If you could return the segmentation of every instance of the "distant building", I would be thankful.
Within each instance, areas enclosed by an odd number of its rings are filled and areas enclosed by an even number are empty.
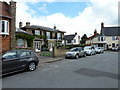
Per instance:
[[[15,29],[16,24],[15,26],[16,20],[16,2],[12,1],[11,0],[9,4],[3,1],[2,3],[0,0],[0,53],[13,49],[15,49],[15,33],[16,27]]]
[[[80,37],[79,34],[78,36],[76,32],[75,34],[65,35],[64,39],[62,43],[62,44],[67,45],[79,45],[80,43]]]
[[[104,23],[101,23],[101,33],[97,35],[97,36],[93,38],[88,40],[88,41],[92,41],[92,45],[96,46],[97,47],[103,47],[108,50],[108,49],[112,49],[112,47],[120,47],[119,41],[120,39],[120,27],[119,26],[113,27],[104,27]]]

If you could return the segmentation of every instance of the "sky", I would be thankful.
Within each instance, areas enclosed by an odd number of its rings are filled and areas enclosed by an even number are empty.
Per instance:
[[[20,21],[23,22],[23,26],[25,26],[27,21],[31,23],[31,25],[38,25],[53,28],[55,24],[56,28],[62,31],[66,31],[65,35],[72,34],[74,34],[76,31],[78,35],[82,36],[83,34],[87,34],[87,36],[89,36],[94,33],[95,28],[99,34],[101,27],[101,22],[104,22],[104,26],[117,26],[118,24],[118,2],[119,0],[80,0],[13,0],[17,2],[16,21],[16,25],[17,29],[19,27],[19,23]],[[8,2],[10,1],[6,0],[4,1]]]

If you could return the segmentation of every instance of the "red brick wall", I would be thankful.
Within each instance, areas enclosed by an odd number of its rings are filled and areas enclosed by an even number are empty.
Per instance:
[[[10,50],[10,36],[8,36],[2,35],[1,37],[0,35],[0,39],[2,39],[2,52],[4,52]]]

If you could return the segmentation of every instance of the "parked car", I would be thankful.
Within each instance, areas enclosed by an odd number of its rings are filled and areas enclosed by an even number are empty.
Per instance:
[[[2,60],[2,74],[5,75],[3,74],[13,73],[18,71],[25,70],[34,71],[35,70],[37,65],[38,65],[39,59],[38,61],[38,56],[31,50],[11,50],[13,51],[8,51],[3,54],[0,60],[1,62]]]
[[[74,47],[76,48],[72,48],[69,52],[66,52],[65,58],[74,58],[78,59],[80,57],[85,57],[86,55],[86,54],[83,48],[81,47]]]
[[[120,50],[120,48],[118,47],[112,47],[112,51],[116,51]]]
[[[86,53],[86,55],[91,55],[89,56],[94,55],[96,54],[95,49],[93,46],[86,46],[85,45],[84,50]]]
[[[101,47],[97,47],[96,46],[95,51],[97,54],[105,52],[103,51],[105,50]]]

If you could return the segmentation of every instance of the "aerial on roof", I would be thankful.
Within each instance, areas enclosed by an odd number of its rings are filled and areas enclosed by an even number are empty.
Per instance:
[[[102,35],[109,36],[120,36],[120,27],[106,27],[102,28]]]
[[[61,31],[57,29],[54,29],[47,27],[35,25],[32,25],[28,26],[22,27],[22,29],[38,29],[39,30],[40,29],[48,31],[53,31],[67,33],[65,31]]]
[[[73,40],[76,35],[77,34],[72,34],[70,35],[66,35],[64,36],[64,40]]]

